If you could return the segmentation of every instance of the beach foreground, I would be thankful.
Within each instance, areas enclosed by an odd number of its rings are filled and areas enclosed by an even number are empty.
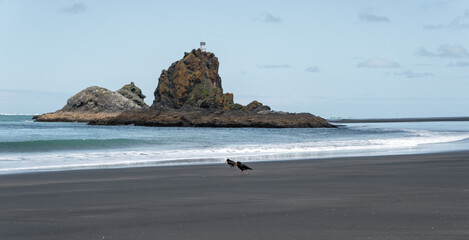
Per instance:
[[[248,163],[255,170],[246,175],[238,176],[238,169],[232,170],[226,165],[188,166],[94,170],[8,175],[0,175],[0,239],[428,239],[469,239],[469,152],[446,153],[396,156],[345,158],[278,162]]]

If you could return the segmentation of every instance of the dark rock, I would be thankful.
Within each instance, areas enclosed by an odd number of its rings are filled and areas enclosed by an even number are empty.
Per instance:
[[[116,116],[91,121],[90,124],[101,125],[126,125],[130,124],[142,126],[173,126],[196,127],[244,127],[267,128],[303,128],[326,127],[335,127],[322,118],[308,113],[302,113],[298,114],[269,112],[269,114],[260,114],[253,112],[225,110],[209,108],[169,109],[170,108],[152,108],[148,109],[126,111]]]

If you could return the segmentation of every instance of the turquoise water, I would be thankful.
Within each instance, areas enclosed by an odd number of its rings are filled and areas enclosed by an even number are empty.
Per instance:
[[[34,122],[31,115],[0,115],[0,174],[26,172],[83,169],[147,166],[223,163],[226,158],[243,161],[267,161],[346,156],[358,156],[417,153],[462,150],[469,150],[469,122],[381,123],[351,124],[335,129],[265,129],[243,128],[186,128],[164,127],[114,126],[90,126],[83,123],[52,123]]]

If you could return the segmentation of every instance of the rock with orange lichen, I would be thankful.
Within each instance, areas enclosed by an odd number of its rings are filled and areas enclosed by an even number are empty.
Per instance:
[[[218,59],[213,53],[207,52],[203,52],[199,49],[184,54],[182,59],[173,63],[167,70],[163,70],[159,78],[157,87],[154,93],[155,99],[151,108],[166,108],[177,109],[191,107],[204,108],[231,109],[235,105],[233,101],[233,94],[229,93],[223,94],[221,79],[218,73],[219,64]]]

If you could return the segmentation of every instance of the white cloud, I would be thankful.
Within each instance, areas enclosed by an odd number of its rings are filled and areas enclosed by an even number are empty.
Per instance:
[[[431,73],[425,72],[421,73],[417,73],[410,70],[403,70],[405,71],[395,72],[394,71],[394,75],[400,76],[404,76],[408,78],[417,78],[430,77],[434,75]]]
[[[374,58],[372,59],[368,59],[362,62],[357,64],[357,67],[370,68],[398,68],[399,66],[399,64],[395,62],[393,62],[378,58]]]
[[[312,73],[320,72],[319,68],[315,66],[312,66],[307,68],[306,67],[305,71]]]
[[[459,45],[453,45],[445,44],[440,46],[436,52],[431,52],[422,47],[416,53],[416,55],[423,56],[431,57],[456,58],[462,58],[469,57],[469,53],[468,52],[463,46]]]
[[[424,28],[427,29],[431,30],[438,29],[453,29],[460,30],[469,29],[469,9],[466,9],[461,17],[460,15],[448,23],[444,24],[428,25],[424,25]]]
[[[364,22],[372,22],[377,23],[386,22],[390,22],[389,18],[385,16],[380,16],[376,15],[371,11],[373,10],[369,8],[367,9],[363,9],[358,15],[359,19]]]
[[[87,11],[87,7],[82,3],[74,3],[74,4],[70,6],[66,6],[61,9],[64,12],[71,14],[77,14],[82,13]]]

